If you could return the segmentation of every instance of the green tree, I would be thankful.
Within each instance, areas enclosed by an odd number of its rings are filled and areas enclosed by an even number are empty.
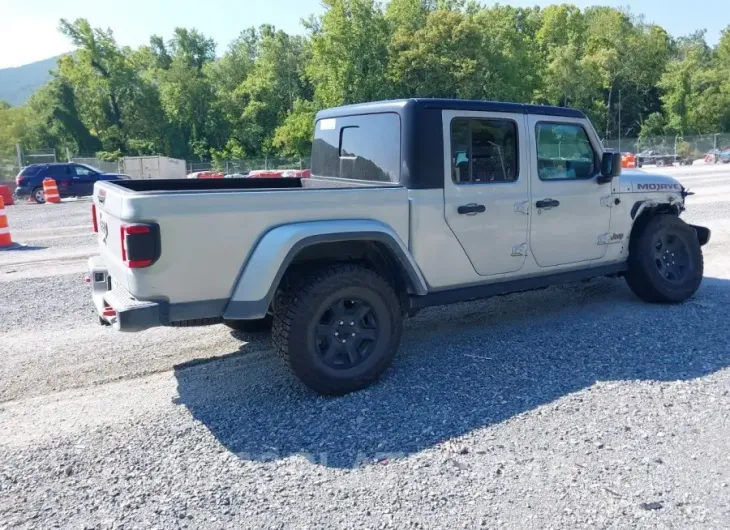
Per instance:
[[[310,20],[307,24],[311,40],[311,58],[305,70],[314,88],[314,101],[319,108],[386,98],[391,94],[388,85],[385,81],[388,64],[388,47],[390,39],[389,25],[383,13],[373,0],[322,0],[327,12],[318,19]]]

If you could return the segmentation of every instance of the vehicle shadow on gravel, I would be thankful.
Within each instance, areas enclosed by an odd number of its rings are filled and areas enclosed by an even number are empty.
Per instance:
[[[398,359],[380,383],[370,388],[341,398],[326,398],[314,395],[293,379],[276,356],[258,349],[247,355],[248,345],[224,359],[175,369],[181,405],[206,426],[223,446],[243,459],[262,461],[301,455],[327,467],[348,468],[379,459],[407,456],[442,442],[507,419],[603,381],[680,381],[701,377],[730,366],[727,325],[730,320],[730,280],[707,278],[694,299],[681,305],[661,306],[642,303],[633,296],[623,282],[611,280],[571,285],[426,311],[408,321]]]

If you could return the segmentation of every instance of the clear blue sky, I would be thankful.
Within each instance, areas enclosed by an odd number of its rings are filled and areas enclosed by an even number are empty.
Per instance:
[[[289,32],[302,32],[301,19],[323,11],[318,0],[63,0],[0,0],[0,68],[20,65],[50,57],[70,50],[71,46],[57,30],[59,19],[85,17],[95,26],[113,28],[119,44],[135,46],[148,42],[149,36],[156,33],[168,39],[176,26],[194,27],[217,40],[219,54],[223,52],[229,43],[246,27],[268,23]],[[707,37],[710,44],[716,43],[723,28],[730,23],[730,11],[726,0],[635,0],[631,5],[632,13],[645,15],[647,21],[663,25],[672,35],[679,36],[703,28],[708,30]],[[618,7],[629,4],[628,0],[580,1],[571,2],[582,8],[596,4],[612,5]],[[504,0],[500,3],[524,6],[538,5],[545,6],[555,2],[539,0]]]

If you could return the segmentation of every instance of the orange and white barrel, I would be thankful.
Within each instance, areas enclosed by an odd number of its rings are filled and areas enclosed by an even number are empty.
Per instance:
[[[14,244],[11,237],[7,219],[5,212],[5,207],[4,200],[2,196],[0,196],[0,248],[10,247]]]
[[[61,202],[56,182],[53,178],[45,178],[43,181],[43,187],[46,203],[52,203],[56,204]]]

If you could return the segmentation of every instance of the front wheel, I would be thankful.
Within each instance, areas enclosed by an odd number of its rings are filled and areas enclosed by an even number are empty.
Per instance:
[[[626,276],[627,282],[634,293],[644,301],[658,303],[676,303],[684,301],[693,296],[701,284],[703,276],[703,256],[697,235],[691,227],[674,215],[663,214],[654,216],[639,234],[631,239],[629,253],[629,268]]]
[[[399,299],[391,285],[376,273],[363,267],[354,265],[333,265],[319,269],[303,280],[283,297],[275,312],[273,328],[274,342],[283,358],[297,378],[316,392],[327,395],[342,395],[367,387],[376,381],[390,365],[399,346],[402,330],[402,314]]]

